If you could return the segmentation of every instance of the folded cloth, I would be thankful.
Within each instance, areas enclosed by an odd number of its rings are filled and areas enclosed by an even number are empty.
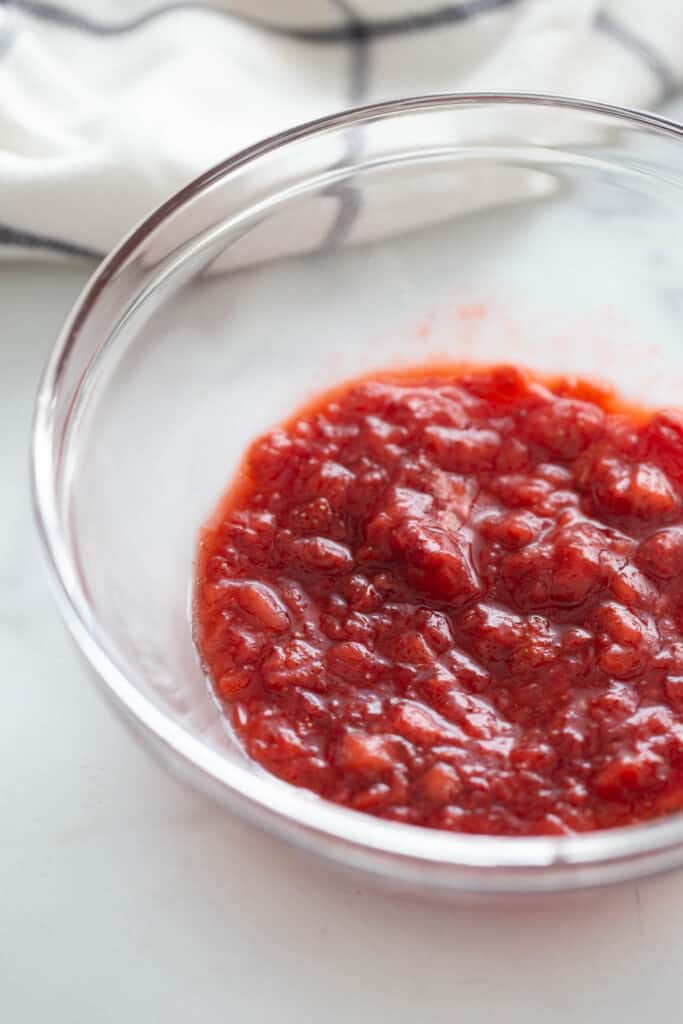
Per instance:
[[[154,206],[202,171],[250,143],[295,124],[354,105],[425,93],[511,90],[557,93],[648,108],[674,93],[683,74],[683,4],[678,0],[469,0],[447,3],[430,0],[115,0],[0,0],[0,246],[7,252],[26,250],[88,256],[100,256]]]

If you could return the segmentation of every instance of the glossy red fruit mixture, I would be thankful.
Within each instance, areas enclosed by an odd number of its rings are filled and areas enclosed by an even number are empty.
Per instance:
[[[666,410],[648,413],[620,405],[611,394],[574,379],[545,382],[515,367],[439,369],[354,381],[321,399],[250,447],[239,478],[200,539],[194,627],[199,651],[217,693],[248,753],[272,773],[338,803],[395,821],[457,831],[509,835],[560,834],[626,824],[683,808],[683,414]]]

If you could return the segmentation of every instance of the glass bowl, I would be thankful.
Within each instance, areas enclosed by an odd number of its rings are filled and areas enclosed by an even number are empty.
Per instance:
[[[350,111],[293,129],[230,158],[182,190],[133,231],[98,268],[73,309],[45,368],[37,399],[33,444],[33,481],[38,519],[62,614],[113,701],[171,766],[245,817],[319,854],[412,888],[490,894],[548,891],[622,880],[672,867],[683,861],[683,814],[645,825],[563,838],[498,838],[453,834],[384,821],[333,805],[268,775],[242,752],[213,701],[193,647],[189,604],[197,533],[224,489],[247,443],[320,389],[363,371],[435,361],[517,361],[541,371],[563,371],[608,378],[626,397],[649,403],[678,403],[683,375],[683,345],[680,334],[683,270],[683,128],[644,113],[553,97],[509,95],[460,95],[417,98]]]

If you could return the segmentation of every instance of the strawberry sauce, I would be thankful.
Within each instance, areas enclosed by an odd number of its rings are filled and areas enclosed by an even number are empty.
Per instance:
[[[200,536],[195,597],[195,639],[212,687],[249,755],[276,776],[340,804],[391,820],[462,832],[514,835],[571,833],[632,823],[683,808],[683,415],[672,410],[648,411],[626,406],[611,393],[574,378],[550,380],[509,366],[489,368],[432,368],[353,381],[320,398],[250,446],[237,480]]]

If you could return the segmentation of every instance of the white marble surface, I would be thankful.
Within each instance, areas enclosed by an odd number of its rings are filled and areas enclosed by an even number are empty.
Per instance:
[[[0,990],[3,1020],[26,1024],[48,1020],[57,1024],[133,1021],[294,1022],[460,1020],[629,1022],[649,1016],[672,1021],[680,1013],[683,873],[616,889],[580,894],[530,906],[462,908],[424,904],[380,893],[363,882],[340,875],[251,830],[170,779],[134,742],[102,701],[61,624],[48,593],[31,515],[27,481],[27,448],[32,397],[38,372],[62,317],[86,276],[85,268],[28,264],[0,266],[0,472],[4,528],[0,533],[0,639],[3,705],[0,717],[0,881]]]

